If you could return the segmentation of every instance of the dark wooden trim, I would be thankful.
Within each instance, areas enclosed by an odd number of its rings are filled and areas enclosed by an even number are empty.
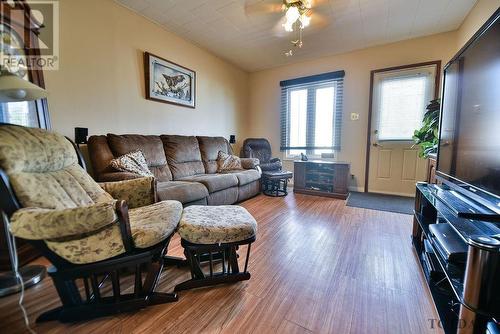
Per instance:
[[[131,230],[128,213],[128,205],[124,200],[116,201],[116,211],[118,218],[121,234],[123,244],[126,252],[131,252],[133,249],[132,239],[133,241]]]
[[[366,149],[365,179],[364,186],[364,192],[368,192],[368,183],[370,160],[371,132],[372,118],[373,89],[374,74],[378,73],[394,71],[432,65],[436,65],[435,85],[434,90],[434,99],[438,98],[439,94],[440,85],[441,69],[441,59],[436,61],[431,61],[405,65],[396,66],[392,67],[373,70],[370,73],[370,83],[369,104],[368,119]]]
[[[286,80],[280,81],[280,87],[287,87],[296,85],[311,84],[318,82],[330,80],[337,80],[345,78],[345,70],[340,70],[338,71],[330,72],[319,74],[309,76]]]
[[[250,253],[250,245],[257,239],[254,236],[245,240],[227,243],[213,244],[195,244],[181,238],[181,243],[191,271],[191,279],[178,284],[173,288],[176,292],[189,289],[210,286],[223,283],[231,283],[250,279],[251,275],[248,271],[248,261]],[[243,273],[240,270],[237,259],[238,257],[237,250],[240,245],[248,245],[245,258],[245,265]],[[215,260],[220,260],[222,265],[221,271],[215,270],[214,263]],[[209,273],[207,273],[201,265],[208,262],[209,266]]]
[[[196,109],[196,96],[197,92],[196,85],[196,71],[193,70],[166,59],[150,53],[148,52],[144,52],[144,57],[145,91],[145,95],[146,99],[158,102]],[[194,100],[193,106],[180,103],[162,100],[157,98],[151,97],[149,89],[150,85],[150,81],[151,79],[149,71],[149,65],[150,57],[154,57],[167,62],[184,69],[193,72],[193,77],[192,81],[193,83],[193,91],[192,97]]]

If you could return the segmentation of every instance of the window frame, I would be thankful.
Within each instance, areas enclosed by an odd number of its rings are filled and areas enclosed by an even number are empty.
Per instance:
[[[343,107],[343,83],[345,71],[337,71],[313,76],[289,80],[280,82],[282,88],[281,97],[281,144],[280,148],[286,159],[293,159],[299,157],[301,153],[291,153],[291,151],[302,151],[310,157],[316,158],[321,156],[314,151],[318,150],[329,150],[333,153],[340,151]],[[316,110],[316,100],[317,90],[324,88],[332,88],[334,93],[333,98],[332,133],[332,146],[315,146]],[[306,141],[305,146],[290,146],[290,140],[291,110],[291,93],[298,90],[306,90],[307,94],[306,116]],[[325,76],[330,76],[334,78],[325,78]]]
[[[30,6],[23,0],[14,2],[14,7],[12,7],[7,3],[2,1],[0,4],[0,24],[4,25],[9,29],[13,31],[19,36],[23,36],[28,43],[26,44],[34,46],[31,48],[25,45],[24,52],[26,57],[31,56],[40,56],[40,50],[38,47],[38,40],[39,30],[43,27],[36,20],[32,18],[30,13],[31,11]],[[49,115],[47,98],[37,100],[28,102],[29,103],[33,103],[38,121],[38,127],[44,129],[50,129],[51,125]],[[29,81],[44,89],[45,87],[44,77],[42,68],[35,68],[31,67],[27,69]],[[11,20],[10,10],[22,10],[24,13],[23,22]]]

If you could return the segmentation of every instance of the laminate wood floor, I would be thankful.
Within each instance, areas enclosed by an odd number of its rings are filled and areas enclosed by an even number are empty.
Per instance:
[[[258,222],[258,240],[253,244],[249,267],[252,277],[249,281],[234,284],[181,292],[179,302],[154,306],[135,313],[119,315],[71,325],[54,322],[32,325],[38,333],[382,333],[442,333],[441,329],[431,328],[431,319],[436,319],[437,315],[410,242],[411,216],[407,215],[349,207],[341,200],[302,195],[289,194],[286,198],[272,198],[261,195],[241,204],[252,213]],[[47,278],[40,284],[26,291],[25,303],[31,322],[42,312],[60,304],[51,280]],[[26,332],[17,303],[17,295],[0,299],[0,333],[21,333]],[[171,291],[174,285],[188,278],[187,269],[169,268],[163,273],[159,291]],[[169,254],[180,256],[182,252],[178,236],[169,247]]]

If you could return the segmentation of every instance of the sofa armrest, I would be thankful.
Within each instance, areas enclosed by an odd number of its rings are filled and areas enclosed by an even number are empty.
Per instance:
[[[245,169],[256,169],[259,164],[260,164],[259,159],[255,158],[240,158],[241,164],[244,170]]]
[[[16,211],[12,216],[10,220],[10,230],[13,235],[24,239],[35,240],[39,240],[59,238],[78,235],[95,231],[117,221],[117,217],[115,209],[115,200],[109,202],[80,207],[56,210],[57,209],[31,208],[22,208]]]
[[[99,182],[113,182],[127,180],[131,180],[136,179],[144,177],[138,174],[127,172],[107,172],[101,174],[98,179]]]
[[[282,165],[281,161],[277,161],[275,162],[263,163],[259,164],[263,171],[277,171],[282,170]]]
[[[99,183],[99,185],[115,199],[118,200],[124,200],[127,204],[129,208],[136,208],[152,204],[156,202],[156,183],[154,177],[142,177],[134,179],[115,182],[111,182]]]

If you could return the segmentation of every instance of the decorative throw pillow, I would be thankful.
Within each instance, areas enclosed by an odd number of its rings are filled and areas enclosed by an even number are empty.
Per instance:
[[[228,154],[222,151],[218,152],[217,162],[218,168],[216,172],[221,173],[234,170],[240,170],[244,169],[242,167],[240,158],[236,156]]]
[[[109,163],[112,167],[120,171],[128,172],[136,174],[143,176],[154,176],[149,169],[144,156],[142,152],[139,150],[137,151],[131,152],[114,159]]]

